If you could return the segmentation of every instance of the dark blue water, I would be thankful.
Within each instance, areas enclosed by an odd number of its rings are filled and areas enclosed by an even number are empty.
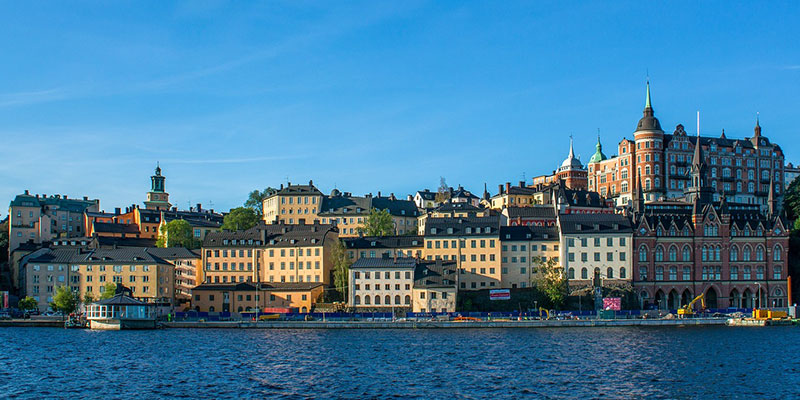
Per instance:
[[[800,398],[800,327],[746,328],[702,327],[698,328],[581,328],[469,330],[172,330],[107,332],[40,328],[0,328],[0,398],[131,398],[142,399],[172,397],[217,398],[524,398]]]

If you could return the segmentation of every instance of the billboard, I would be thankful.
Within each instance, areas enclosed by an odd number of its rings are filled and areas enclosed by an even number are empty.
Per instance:
[[[616,297],[614,298],[603,298],[603,309],[606,310],[611,310],[620,311],[621,309],[621,298]]]
[[[490,290],[489,296],[490,300],[510,300],[510,290],[508,289],[496,289],[494,290]]]

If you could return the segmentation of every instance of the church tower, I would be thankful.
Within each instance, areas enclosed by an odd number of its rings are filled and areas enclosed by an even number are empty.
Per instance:
[[[566,188],[577,190],[586,190],[588,186],[588,173],[586,168],[582,164],[579,159],[575,156],[573,146],[573,140],[570,136],[570,147],[568,155],[556,172],[556,179],[559,181],[563,181]]]
[[[642,117],[638,123],[634,135],[635,144],[633,162],[635,169],[631,175],[643,177],[636,185],[643,185],[642,190],[645,196],[645,200],[653,201],[666,194],[665,188],[666,184],[664,177],[664,134],[659,121],[655,116],[651,101],[649,80],[646,85],[646,102]],[[638,186],[632,190],[639,190]]]
[[[157,163],[157,168],[155,169],[155,173],[151,178],[151,188],[147,195],[147,199],[144,203],[146,209],[153,210],[168,210],[172,206],[169,202],[169,194],[165,190],[165,178],[161,173],[161,168]]]

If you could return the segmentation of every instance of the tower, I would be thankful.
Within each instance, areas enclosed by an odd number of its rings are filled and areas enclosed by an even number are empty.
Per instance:
[[[147,195],[147,199],[144,203],[146,209],[155,210],[167,210],[172,206],[169,202],[169,194],[165,190],[165,178],[161,173],[160,165],[157,164],[157,168],[155,170],[155,174],[151,176],[151,188]]]
[[[641,179],[635,185],[643,185],[642,190],[645,195],[645,200],[655,200],[659,197],[665,195],[666,180],[664,178],[664,134],[659,121],[654,115],[651,99],[649,80],[646,85],[646,101],[643,116],[638,123],[634,135],[635,144],[633,162],[635,169],[630,175],[635,176],[641,175]]]
[[[711,202],[713,198],[713,189],[706,185],[706,179],[707,173],[702,151],[702,144],[698,133],[693,155],[691,168],[689,172],[691,179],[691,185],[685,189],[686,199],[696,204],[706,204]]]
[[[557,170],[556,175],[556,179],[564,182],[564,184],[567,188],[572,189],[586,190],[588,186],[588,175],[587,171],[577,157],[575,157],[572,138],[570,135],[570,147],[568,156]]]

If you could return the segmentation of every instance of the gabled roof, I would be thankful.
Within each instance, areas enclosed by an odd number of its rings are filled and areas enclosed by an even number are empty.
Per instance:
[[[521,241],[540,240],[559,241],[559,231],[558,227],[532,226],[504,226],[500,228],[500,241]]]
[[[564,234],[599,233],[628,233],[632,232],[632,227],[631,220],[623,215],[615,214],[564,214],[559,216],[559,221],[561,230]]]
[[[193,258],[200,258],[200,254],[192,250],[186,248],[180,247],[173,247],[165,248],[156,247],[147,249],[149,253],[157,257],[161,258],[165,260],[170,260]]]
[[[395,268],[399,269],[404,268],[412,269],[416,267],[418,260],[414,258],[400,257],[396,258],[384,257],[360,257],[350,267],[350,269],[373,268]]]
[[[428,189],[425,189],[421,191],[417,191],[415,195],[419,195],[423,200],[435,201],[435,198],[437,194],[437,192],[432,192]]]
[[[424,261],[419,263],[416,267],[414,273],[414,288],[455,288],[456,283],[456,279],[455,275],[457,266],[455,261],[449,261],[437,260],[435,261]]]
[[[541,206],[517,207],[506,207],[507,215],[510,219],[521,218],[537,218],[556,219],[556,213],[554,207],[550,205],[543,205]]]
[[[425,229],[425,236],[439,237],[462,236],[494,236],[498,235],[499,229],[499,218],[496,216],[476,217],[473,216],[469,217],[461,217],[427,218]]]

